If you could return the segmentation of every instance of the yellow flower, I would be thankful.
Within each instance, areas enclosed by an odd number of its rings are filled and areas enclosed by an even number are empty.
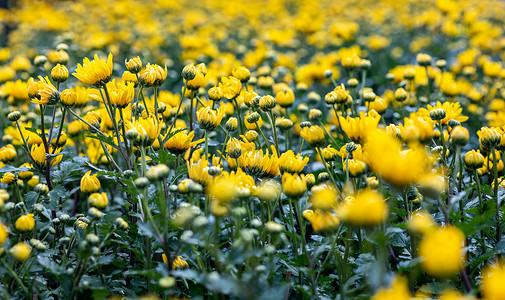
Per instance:
[[[229,100],[230,100],[238,96],[241,90],[242,86],[241,80],[236,78],[236,77],[229,76],[227,77],[222,77],[219,86],[222,92],[224,97]]]
[[[496,300],[505,299],[505,289],[503,288],[503,284],[505,281],[505,266],[502,260],[489,265],[485,267],[482,273],[482,280],[480,284],[480,287],[485,300]]]
[[[250,78],[250,70],[243,66],[232,69],[232,76],[238,79],[242,82],[247,82]]]
[[[325,135],[324,131],[321,127],[316,125],[313,125],[309,127],[305,127],[301,130],[300,135],[303,139],[307,141],[310,145],[314,147],[318,147],[323,145],[325,140]]]
[[[13,257],[16,261],[23,262],[27,260],[31,253],[31,247],[29,246],[24,242],[20,242],[16,244],[9,250],[9,252]]]
[[[217,128],[221,122],[224,115],[224,111],[220,108],[217,110],[212,110],[211,107],[207,107],[200,109],[196,114],[196,116],[199,124],[202,129],[211,131]]]
[[[367,164],[373,172],[392,184],[399,186],[405,186],[417,182],[423,174],[427,172],[429,160],[425,151],[421,146],[413,145],[409,150],[403,150],[400,141],[383,131],[376,131],[368,135],[364,148]]]
[[[341,218],[345,221],[357,226],[374,226],[383,223],[387,219],[388,213],[388,208],[383,196],[379,192],[369,189],[358,192],[355,196],[348,196],[340,206],[338,212]]]
[[[132,124],[134,129],[136,129],[139,134],[138,138],[135,140],[145,146],[151,145],[155,139],[157,139],[161,130],[158,122],[153,114],[152,114],[145,118],[141,117],[136,122]]]
[[[466,153],[464,159],[465,165],[468,169],[472,170],[481,168],[484,164],[484,157],[479,151],[471,150]]]
[[[194,132],[192,131],[188,134],[183,130],[178,132],[168,139],[168,141],[164,144],[164,148],[175,154],[181,154],[193,146],[201,143],[205,139],[201,139],[196,141],[192,141],[194,137]]]
[[[177,256],[177,258],[173,261],[172,265],[172,269],[174,270],[181,269],[185,269],[189,267],[188,263],[183,259],[182,260],[182,256]],[[166,263],[167,263],[166,258],[165,256],[164,261]]]
[[[293,104],[295,100],[295,96],[293,91],[290,89],[285,89],[287,90],[277,92],[275,96],[275,98],[278,104],[282,107],[289,107]]]
[[[67,68],[63,65],[58,64],[52,69],[51,74],[51,78],[52,78],[54,82],[60,83],[65,81],[68,79],[69,73]]]
[[[88,198],[88,204],[101,210],[105,209],[108,204],[108,198],[106,193],[104,192],[102,193],[92,193]]]
[[[0,221],[0,245],[4,244],[7,239],[9,235],[9,233],[7,229],[4,224]]]
[[[377,112],[372,111],[365,115],[365,112],[360,112],[359,117],[352,118],[350,117],[345,118],[341,116],[337,116],[340,118],[340,125],[347,136],[355,142],[359,142],[364,139],[367,134],[372,131],[376,129],[381,117]],[[336,125],[338,126],[338,122]]]
[[[211,200],[210,211],[217,217],[226,215],[228,213],[231,203],[238,195],[238,191],[236,183],[232,180],[224,177],[220,177],[215,180],[207,189],[207,194]]]
[[[35,97],[30,99],[32,102],[37,104],[46,105],[54,105],[58,103],[60,99],[60,92],[53,86],[48,77],[44,77],[46,78],[40,78],[40,82],[42,82],[38,84],[38,92],[39,98]]]
[[[422,259],[421,263],[428,275],[439,277],[448,277],[458,273],[460,269],[464,267],[464,242],[465,236],[460,230],[452,226],[449,226],[426,232],[419,246],[419,255]]]
[[[459,102],[449,102],[449,101],[442,103],[438,101],[436,106],[427,105],[427,108],[419,108],[419,115],[429,117],[430,111],[437,109],[442,109],[446,112],[446,116],[441,121],[443,125],[447,125],[448,121],[452,119],[456,120],[460,122],[465,122],[469,117],[462,115],[462,108]]]
[[[314,230],[319,233],[322,232],[334,229],[340,224],[340,220],[337,215],[329,211],[315,210],[304,210],[303,213],[304,218],[308,220],[311,224]]]
[[[151,64],[147,63],[146,68],[139,73],[139,83],[144,86],[149,87],[157,87],[161,85],[165,80],[167,76],[167,73],[166,64],[164,69],[160,66],[155,64]]]
[[[479,137],[479,141],[483,148],[488,149],[496,148],[496,147],[500,145],[503,138],[499,128],[494,128],[482,127],[478,132],[477,130],[477,134]]]
[[[8,162],[15,159],[17,155],[17,153],[13,145],[11,144],[9,144],[4,147],[0,148],[0,161],[4,162]]]
[[[349,172],[352,177],[358,177],[365,173],[367,169],[367,167],[366,163],[360,160],[354,159],[348,159],[350,160],[344,162],[343,165],[343,171],[346,172],[347,170],[347,164],[349,167]]]
[[[279,160],[276,154],[272,154],[270,155],[268,149],[264,154],[262,150],[254,150],[243,154],[239,159],[240,167],[245,169],[246,173],[254,176],[263,177],[273,177],[277,176],[280,172],[279,167]],[[226,161],[232,166],[236,166],[236,164],[230,163],[230,158]]]
[[[317,186],[312,188],[312,193],[309,199],[313,209],[317,209],[325,211],[328,211],[336,208],[339,195],[337,191],[336,191],[334,187],[326,186]]]
[[[242,152],[241,144],[238,139],[231,137],[233,138],[230,138],[226,146],[226,151],[228,154],[228,156],[235,159],[241,156]]]
[[[99,181],[97,177],[97,174],[91,175],[91,171],[89,171],[81,178],[80,185],[81,192],[86,193],[94,193],[99,191],[101,186]]]
[[[142,66],[142,62],[139,56],[137,56],[129,60],[125,59],[125,65],[128,71],[134,74],[137,73],[141,70]]]
[[[427,211],[420,209],[413,212],[409,215],[408,222],[408,229],[415,233],[423,234],[437,228],[436,227],[436,224],[431,215]]]
[[[16,179],[16,175],[10,172],[6,172],[2,177],[0,180],[1,183],[6,184],[10,184],[14,183]]]
[[[305,166],[309,161],[309,157],[304,157],[299,154],[295,155],[293,151],[289,150],[285,152],[279,157],[279,167],[281,172],[298,173],[302,172]]]
[[[23,215],[18,218],[15,223],[15,228],[20,231],[32,231],[35,225],[34,215],[32,214],[25,214],[27,215]]]
[[[205,85],[205,75],[197,69],[195,67],[195,75],[193,79],[189,80],[184,79],[184,81],[188,89],[189,90],[193,91],[197,90],[201,87]],[[221,89],[223,88],[220,85]]]
[[[112,105],[115,105],[120,108],[124,108],[128,106],[134,98],[134,83],[130,82],[125,83],[127,84],[118,84],[117,88],[115,89],[111,89],[109,95],[110,93],[110,100]]]
[[[76,92],[70,89],[66,89],[61,92],[60,97],[61,102],[64,106],[71,107],[75,105],[77,101],[77,96]]]
[[[209,165],[208,160],[204,159],[200,159],[195,162],[192,157],[191,161],[187,161],[188,177],[192,180],[202,185],[203,187],[207,187],[208,185],[212,183],[213,177],[208,173],[209,167]]]
[[[307,188],[307,184],[304,175],[284,173],[282,177],[282,186],[285,194],[292,199],[296,199],[302,196],[306,192]]]
[[[408,287],[408,280],[403,277],[395,277],[392,281],[390,286],[387,288],[380,288],[376,293],[370,300],[410,300],[412,297]]]
[[[113,57],[111,53],[108,56],[107,61],[99,58],[95,53],[94,57],[94,61],[90,61],[86,56],[83,61],[83,65],[77,63],[77,68],[73,74],[76,78],[85,83],[93,85],[99,88],[104,86],[110,80],[112,73],[113,63],[112,61]]]
[[[33,144],[31,148],[31,155],[36,163],[41,167],[45,167],[47,161],[46,160],[46,153],[44,145]],[[59,155],[49,158],[51,162],[51,166],[54,166],[58,164],[62,159],[62,155]],[[52,146],[50,146],[49,149],[50,152],[53,153]],[[61,151],[59,149],[55,151],[54,152],[56,154],[57,154]]]

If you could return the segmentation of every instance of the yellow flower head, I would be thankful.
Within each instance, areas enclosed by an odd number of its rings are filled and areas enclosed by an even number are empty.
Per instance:
[[[400,141],[396,138],[389,135],[383,131],[374,131],[367,137],[364,149],[367,164],[372,171],[387,181],[398,186],[404,186],[418,181],[423,174],[427,172],[429,161],[425,150],[421,146],[413,145],[409,150],[403,150]]]
[[[210,107],[206,107],[201,109],[200,109],[196,114],[198,122],[201,128],[205,130],[213,130],[217,128],[221,122],[224,115],[224,111],[220,108],[218,110],[214,110]]]
[[[23,262],[27,260],[31,253],[31,247],[27,244],[24,242],[20,242],[12,246],[10,250],[9,248],[9,252],[13,257],[14,259],[20,262]]]
[[[309,200],[312,205],[312,209],[317,209],[325,211],[328,211],[336,208],[339,195],[336,189],[332,187],[324,185],[319,185],[321,186],[316,186],[312,188],[312,193]]]
[[[88,204],[101,210],[105,209],[108,204],[108,198],[106,193],[104,192],[102,193],[92,193],[88,198]]]
[[[77,63],[77,68],[73,74],[76,78],[83,82],[88,84],[93,85],[99,88],[104,86],[110,80],[112,73],[113,63],[112,61],[113,57],[111,53],[108,56],[107,60],[99,59],[97,55],[94,55],[94,60],[91,62],[88,58],[84,58],[83,65]]]
[[[345,118],[341,116],[337,116],[340,118],[340,125],[342,129],[350,139],[357,143],[363,140],[368,133],[376,129],[381,117],[376,111],[372,111],[365,115],[365,112],[361,112],[359,116],[354,118],[349,117]]]
[[[91,171],[89,171],[81,178],[80,185],[81,192],[86,193],[94,193],[99,191],[101,186],[99,181],[97,177],[97,174],[91,175]]]
[[[189,267],[188,263],[183,259],[182,260],[182,256],[177,256],[177,258],[173,261],[172,265],[172,269],[174,270],[181,269],[185,269]],[[164,258],[164,262],[166,263],[166,255]]]
[[[464,267],[464,244],[465,236],[460,230],[452,226],[448,226],[426,232],[419,246],[419,255],[422,259],[421,265],[422,265],[428,275],[439,277],[448,277],[458,273],[461,268]]]
[[[278,91],[275,96],[275,98],[278,104],[282,107],[289,107],[293,104],[295,100],[295,96],[293,91],[291,89],[287,89],[283,91]]]
[[[505,298],[505,291],[503,288],[503,282],[505,282],[505,265],[502,260],[489,265],[485,267],[482,273],[482,280],[480,286],[482,293],[484,297],[483,299],[496,300]]]
[[[262,150],[253,150],[255,151],[250,151],[242,155],[239,160],[240,164],[240,167],[244,168],[247,173],[254,176],[263,177],[273,177],[277,176],[280,172],[279,167],[279,160],[276,154],[269,154],[268,149],[264,154]],[[230,160],[227,161],[230,163]]]
[[[342,220],[358,226],[374,226],[383,223],[387,218],[388,212],[388,208],[383,196],[379,192],[369,189],[358,192],[355,196],[348,196],[340,206],[338,212]]]
[[[312,146],[315,147],[319,147],[323,145],[325,140],[325,135],[324,131],[321,127],[316,125],[311,125],[313,126],[305,127],[300,131],[300,136],[305,140]]]
[[[426,211],[421,209],[415,211],[411,213],[408,219],[408,229],[415,233],[423,234],[437,228],[436,227],[436,224],[431,215]]]
[[[295,155],[293,151],[289,150],[285,152],[279,157],[279,167],[281,172],[296,173],[301,173],[305,166],[309,161],[309,157],[304,157],[299,154]]]
[[[33,144],[31,148],[31,155],[36,163],[40,166],[43,167],[47,163],[46,156],[46,151],[44,145],[34,144]],[[62,159],[62,155],[57,155],[58,156],[47,157],[50,161],[51,166],[54,166],[58,164]],[[49,147],[49,152],[53,154],[53,145]],[[61,151],[59,149],[55,151],[54,152],[56,154],[57,154]]]
[[[53,86],[48,77],[43,78],[39,77],[40,81],[37,85],[38,91],[38,97],[32,97],[31,100],[34,103],[44,105],[54,105],[58,103],[60,99],[60,92]]]
[[[15,228],[20,231],[32,231],[35,225],[34,215],[32,214],[25,214],[27,215],[23,215],[18,218],[15,223]]]
[[[331,211],[315,210],[304,210],[303,213],[304,218],[308,220],[311,224],[314,230],[319,233],[331,230],[335,228],[340,224],[340,220],[338,216]]]
[[[157,87],[161,85],[165,80],[167,76],[167,71],[166,66],[165,64],[164,70],[161,66],[154,64],[152,64],[152,65],[148,63],[145,68],[145,69],[140,72],[139,75],[139,83],[144,86],[149,87]]]
[[[438,101],[436,106],[427,105],[427,108],[419,108],[419,115],[429,117],[431,111],[435,109],[443,109],[446,114],[444,118],[440,120],[443,125],[447,125],[448,121],[452,119],[461,122],[465,122],[469,117],[462,115],[462,108],[459,102],[449,102],[449,101],[442,103]]]
[[[236,183],[228,178],[224,177],[220,177],[215,180],[208,188],[207,193],[211,200],[210,211],[216,216],[223,216],[227,214],[230,208],[232,202],[238,195],[238,191]]]
[[[306,192],[307,188],[307,184],[304,175],[284,173],[282,177],[282,187],[285,194],[292,199],[296,199],[302,196]]]
[[[0,180],[1,183],[6,184],[10,184],[14,183],[16,179],[16,175],[10,172],[6,172],[2,177]]]
[[[9,235],[9,233],[7,229],[4,224],[0,221],[0,246],[5,243]]]
[[[403,277],[395,277],[392,281],[390,286],[386,288],[382,288],[377,291],[375,295],[370,300],[388,300],[392,299],[399,300],[408,300],[412,299],[412,295],[410,292],[408,285],[408,280]]]
[[[219,86],[222,92],[224,97],[229,100],[230,100],[238,96],[241,90],[242,86],[241,80],[235,77],[229,76],[227,77],[222,77]]]
[[[183,130],[178,132],[168,139],[166,143],[164,144],[164,148],[175,154],[181,154],[193,146],[200,143],[204,140],[202,139],[195,141],[193,141],[194,136],[194,132],[192,131],[188,134]]]

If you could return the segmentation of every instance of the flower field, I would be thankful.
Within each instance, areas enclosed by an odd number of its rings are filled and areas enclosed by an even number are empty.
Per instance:
[[[168,1],[112,0],[106,1],[22,0],[0,2],[0,147],[0,299],[443,299],[505,299],[505,63],[505,2],[497,0],[314,1],[292,0]]]

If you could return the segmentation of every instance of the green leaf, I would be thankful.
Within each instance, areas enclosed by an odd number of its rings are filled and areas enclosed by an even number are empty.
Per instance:
[[[47,270],[54,275],[58,277],[59,276],[65,274],[65,270],[66,271],[64,267],[59,265],[52,259],[48,257],[40,255],[37,255],[37,260],[39,263],[41,265]]]

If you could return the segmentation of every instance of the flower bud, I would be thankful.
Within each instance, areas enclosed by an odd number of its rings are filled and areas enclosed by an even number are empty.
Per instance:
[[[260,117],[259,113],[255,112],[250,113],[247,117],[247,122],[254,124],[255,123],[259,121]]]
[[[208,94],[209,99],[213,101],[218,101],[222,99],[223,98],[223,94],[220,88],[221,87],[213,87],[209,89]]]
[[[264,111],[267,112],[274,108],[276,105],[277,104],[275,98],[271,96],[267,95],[260,98],[259,103],[260,108]]]
[[[316,104],[317,103],[321,100],[321,96],[317,93],[313,91],[312,91],[307,95],[307,99],[308,103],[312,104]]]
[[[77,99],[77,94],[73,91],[69,89],[66,89],[62,91],[60,95],[60,100],[63,105],[67,107],[71,107],[76,103]]]
[[[322,116],[323,116],[321,110],[317,109],[311,109],[309,113],[309,118],[312,122],[313,121],[321,120]]]
[[[373,92],[369,92],[371,91],[367,92],[364,92],[363,97],[364,101],[369,102],[371,102],[375,100],[376,96],[377,95]]]
[[[347,86],[349,86],[351,88],[356,88],[358,86],[359,82],[356,78],[350,78],[347,82]]]
[[[312,123],[309,121],[304,121],[300,123],[300,126],[303,130],[303,128],[312,126]]]
[[[236,118],[235,117],[231,117],[226,123],[225,126],[228,132],[232,132],[236,131],[238,124],[238,122]]]
[[[125,65],[126,67],[129,72],[135,74],[139,72],[142,68],[142,62],[139,56],[138,56],[129,60],[125,59]]]
[[[446,116],[446,112],[444,109],[440,108],[437,108],[430,111],[430,118],[435,121],[439,121],[445,118]]]
[[[18,111],[12,111],[14,112],[9,113],[7,117],[10,122],[15,122],[19,120],[21,116],[21,113]]]
[[[293,123],[290,119],[284,119],[280,122],[279,127],[283,130],[287,130],[293,127],[294,124]]]
[[[34,64],[39,67],[44,65],[47,61],[47,57],[43,55],[39,55],[34,58]]]
[[[430,55],[423,53],[419,53],[416,58],[419,65],[422,66],[427,66],[431,64],[432,57]]]
[[[326,172],[321,172],[318,176],[318,180],[322,182],[328,181],[330,178],[329,174]]]
[[[129,225],[128,224],[126,221],[119,217],[117,219],[116,217],[115,223],[118,228],[125,230],[127,229]]]
[[[192,64],[189,64],[184,67],[181,73],[182,77],[186,80],[188,81],[194,79],[196,75],[197,71],[196,67]]]
[[[248,130],[245,135],[246,140],[249,142],[255,142],[258,138],[259,137],[258,132],[257,132],[254,130]]]
[[[94,207],[90,207],[88,210],[88,215],[92,218],[97,219],[101,219],[103,217],[103,213],[98,209]]]
[[[222,173],[222,169],[220,167],[214,166],[210,166],[212,167],[209,167],[208,171],[209,175],[213,176],[217,176],[221,174]]]
[[[442,59],[436,61],[436,66],[441,69],[442,69],[442,70],[446,68],[447,63],[446,60]]]
[[[462,125],[461,124],[459,121],[452,119],[448,121],[447,125],[452,128]]]
[[[51,77],[53,80],[53,81],[57,83],[61,83],[67,80],[69,75],[68,69],[63,65],[58,64],[52,69],[51,73]]]
[[[484,157],[481,153],[474,150],[473,150],[466,152],[464,159],[465,165],[467,169],[473,170],[481,168],[484,164]]]
[[[469,131],[465,128],[461,126],[455,126],[451,131],[450,135],[451,143],[452,143],[457,146],[464,146],[467,142],[469,138]]]
[[[150,183],[148,178],[144,177],[140,177],[136,179],[135,179],[134,183],[136,187],[141,189],[146,187],[149,186]]]
[[[49,192],[49,189],[47,185],[39,183],[35,186],[34,191],[38,193],[38,194],[45,195]]]

